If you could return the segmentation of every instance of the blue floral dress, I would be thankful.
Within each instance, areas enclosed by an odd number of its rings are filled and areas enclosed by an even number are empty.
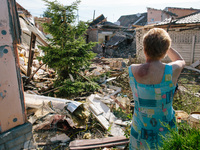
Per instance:
[[[130,85],[133,93],[134,101],[135,105],[132,123],[131,126],[130,142],[129,149],[132,150],[138,149],[140,150],[157,149],[161,143],[161,139],[160,135],[164,135],[169,131],[165,124],[168,124],[171,128],[175,128],[175,111],[173,110],[172,103],[175,90],[175,87],[172,81],[172,66],[167,64],[166,63],[164,74],[162,80],[160,84],[156,84],[150,85],[138,83],[135,79],[132,73],[131,66],[129,68]]]

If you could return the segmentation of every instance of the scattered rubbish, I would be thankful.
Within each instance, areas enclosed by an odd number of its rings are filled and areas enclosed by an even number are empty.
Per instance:
[[[70,102],[67,104],[67,108],[72,114],[82,103],[74,101]]]
[[[102,29],[109,33],[112,36],[106,37],[110,39],[106,44],[106,55],[109,57],[122,57],[120,58],[103,58],[97,57],[93,59],[89,69],[82,68],[80,72],[76,72],[77,76],[91,84],[92,82],[91,77],[97,78],[96,81],[101,88],[93,93],[82,94],[77,97],[67,99],[57,98],[56,92],[65,86],[54,87],[54,82],[58,79],[55,70],[50,68],[37,58],[45,55],[43,51],[38,47],[48,45],[47,37],[38,29],[33,19],[21,13],[19,16],[22,32],[22,44],[17,45],[19,57],[20,68],[25,92],[24,95],[28,120],[33,126],[33,139],[32,139],[24,144],[24,149],[32,149],[52,145],[56,146],[52,149],[57,149],[60,147],[67,147],[71,149],[85,149],[104,148],[104,150],[109,149],[108,147],[118,146],[123,150],[130,141],[125,136],[125,128],[130,126],[131,122],[130,118],[127,116],[133,113],[134,101],[129,84],[129,77],[127,69],[127,66],[137,62],[135,56],[136,42],[134,37],[136,33],[133,29],[128,32],[124,32],[126,29],[115,25],[106,25],[107,21],[105,17],[101,15],[100,18],[95,19],[90,25],[89,31],[94,31]],[[176,110],[176,116],[177,122],[189,122],[193,128],[200,128],[200,112],[194,112],[189,115],[185,112],[181,110]],[[190,65],[185,67],[185,68],[199,73],[200,71],[198,67],[200,64],[199,60]],[[196,97],[200,97],[200,93],[192,93],[182,86],[179,86],[179,90],[195,96]],[[72,74],[68,74],[70,82],[75,82],[76,77]],[[47,18],[35,18],[41,21],[50,20]],[[117,30],[114,32],[110,32],[110,30]],[[95,49],[100,49],[98,45]],[[98,23],[94,24],[96,20]]]
[[[200,129],[200,112],[192,112],[189,116],[188,121],[192,127],[199,129]]]
[[[71,140],[70,139],[66,134],[58,134],[60,135],[56,134],[56,136],[51,138],[50,140],[53,144],[54,143],[60,142],[65,143]]]
[[[176,119],[178,123],[181,122],[187,122],[189,116],[187,112],[180,110],[176,110],[175,113]]]
[[[83,137],[83,139],[91,139],[92,135],[89,133],[85,133]]]

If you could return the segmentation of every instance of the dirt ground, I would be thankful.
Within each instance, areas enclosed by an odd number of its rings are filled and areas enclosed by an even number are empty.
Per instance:
[[[173,106],[175,110],[181,110],[186,111],[189,115],[191,112],[195,112],[200,111],[200,73],[186,69],[184,69],[181,74],[178,80],[178,86],[179,86],[178,90],[175,95],[174,98]]]

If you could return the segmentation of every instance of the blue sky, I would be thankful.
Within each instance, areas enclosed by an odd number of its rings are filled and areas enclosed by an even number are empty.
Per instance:
[[[119,18],[120,16],[141,13],[146,12],[148,7],[159,9],[163,9],[166,7],[172,7],[191,8],[200,9],[200,0],[168,0],[164,2],[165,1],[159,0],[136,0],[138,1],[132,0],[82,0],[79,6],[79,10],[78,12],[79,16],[79,20],[88,21],[88,20],[92,20],[94,11],[95,9],[95,17],[97,17],[102,14],[106,17],[108,21],[112,22],[116,22]],[[46,8],[45,3],[41,0],[15,0],[26,9],[34,16],[41,16]],[[65,5],[71,4],[74,0],[57,0],[61,3]]]

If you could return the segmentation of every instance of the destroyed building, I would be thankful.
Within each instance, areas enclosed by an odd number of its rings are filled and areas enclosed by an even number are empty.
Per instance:
[[[106,57],[110,57],[111,58],[115,57],[115,58],[119,57],[128,58],[128,55],[131,55],[133,58],[135,53],[134,34],[133,36],[134,30],[128,29],[127,27],[119,26],[113,23],[107,21],[107,19],[102,15],[101,15],[98,17],[89,24],[89,29],[88,27],[86,38],[87,42],[93,41],[94,42],[98,42],[98,44],[93,49],[94,52],[100,54],[102,53],[102,49],[101,44],[104,43],[105,43],[106,47]]]
[[[134,106],[133,102],[132,93],[129,86],[128,74],[125,70],[127,62],[123,57],[131,56],[135,54],[135,42],[133,37],[136,35],[137,42],[141,43],[142,33],[152,27],[137,28],[136,31],[119,26],[107,21],[103,14],[92,22],[87,32],[87,41],[106,42],[107,50],[107,57],[119,57],[121,58],[102,59],[98,58],[94,59],[89,69],[81,72],[79,76],[90,83],[89,76],[94,76],[99,77],[98,82],[101,87],[100,90],[88,96],[83,96],[72,99],[63,99],[55,97],[43,96],[60,89],[58,88],[53,88],[53,82],[55,79],[55,71],[45,66],[37,60],[37,56],[41,56],[45,54],[39,48],[40,45],[48,45],[48,40],[42,32],[38,22],[46,22],[46,19],[37,18],[35,23],[28,11],[18,5],[19,17],[16,12],[14,1],[8,0],[3,0],[0,6],[2,12],[0,16],[4,19],[1,21],[0,32],[1,41],[0,52],[0,63],[2,71],[0,86],[0,149],[12,149],[17,150],[22,148],[27,149],[35,149],[39,148],[50,149],[91,149],[116,146],[119,149],[125,149],[130,140],[123,135],[130,129],[131,119],[126,114],[130,114]],[[190,55],[190,61],[196,61],[199,56],[199,21],[194,19],[199,17],[198,13],[183,19],[170,21],[168,19],[157,27],[167,28],[170,24],[169,33],[179,35],[173,38],[178,43],[183,40],[187,43],[177,46],[184,47],[188,43],[187,48],[192,45],[193,55]],[[24,88],[23,90],[21,76],[24,81]],[[101,53],[101,47],[95,51]],[[189,39],[186,38],[186,34],[190,34]],[[182,53],[188,53],[186,48]],[[110,76],[105,75],[108,70]],[[7,10],[12,15],[8,16]],[[7,22],[13,20],[13,24]],[[8,6],[13,9],[8,10]],[[70,77],[72,81],[74,77]],[[184,39],[181,38],[184,34]]]
[[[1,44],[6,45],[1,47],[0,64],[4,74],[1,74],[0,93],[1,112],[0,115],[0,149],[37,149],[37,147],[44,147],[49,148],[50,146],[54,148],[63,147],[73,149],[83,149],[122,145],[125,147],[129,141],[123,134],[123,129],[130,121],[124,121],[114,115],[110,107],[114,101],[118,102],[116,106],[126,108],[130,101],[127,96],[118,96],[118,98],[112,97],[119,93],[122,90],[118,86],[106,85],[101,93],[98,92],[87,97],[80,98],[86,102],[83,103],[71,100],[42,96],[54,90],[60,90],[58,89],[52,89],[52,84],[55,79],[52,78],[54,72],[53,69],[46,68],[37,60],[37,56],[41,56],[45,54],[39,48],[40,45],[48,45],[47,39],[41,31],[36,26],[31,16],[24,13],[17,15],[17,12],[14,8],[15,3],[11,3],[11,1],[3,0],[3,7],[8,5],[13,10],[8,10],[8,7],[4,7],[3,11],[3,23],[13,25],[7,21],[14,20],[13,24],[16,28],[8,29],[8,26],[1,25]],[[124,66],[122,60],[110,60],[110,62],[106,60],[97,59],[98,64],[94,63],[94,67],[90,71],[82,72],[81,76],[89,82],[90,82],[86,77],[90,75],[94,75],[98,76],[113,68],[117,76],[121,74]],[[117,78],[110,78],[108,81],[105,75],[100,83],[105,83]],[[8,19],[8,13],[4,10],[12,11],[11,16],[14,18]],[[92,121],[96,121],[98,128],[93,127]],[[14,42],[6,43],[13,39],[14,37]],[[126,104],[120,104],[126,99]],[[112,130],[108,132],[108,130],[112,125]],[[14,32],[16,36],[10,37]],[[91,146],[85,145],[86,141]],[[90,114],[92,114],[92,118],[88,118]],[[9,35],[7,31],[12,31]],[[22,84],[22,78],[24,82]]]

